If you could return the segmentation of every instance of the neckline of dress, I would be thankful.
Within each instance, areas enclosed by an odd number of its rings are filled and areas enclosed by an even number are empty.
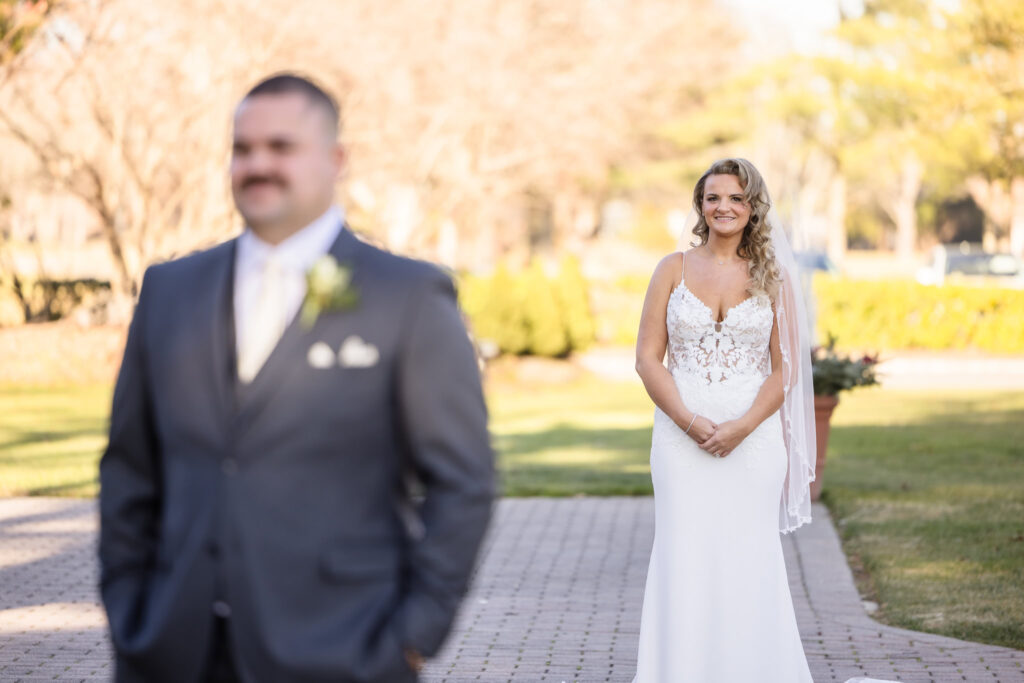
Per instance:
[[[708,317],[713,325],[724,325],[733,311],[761,295],[752,295],[745,298],[740,302],[727,309],[721,321],[716,320],[714,314],[713,309],[702,300],[686,286],[684,277],[681,277],[679,284],[676,286],[676,290],[681,288],[706,310]]]

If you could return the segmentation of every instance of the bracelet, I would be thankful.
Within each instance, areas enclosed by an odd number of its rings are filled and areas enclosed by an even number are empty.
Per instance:
[[[698,414],[694,413],[688,426],[684,432],[684,434],[688,434],[689,431],[697,416],[697,415]]]

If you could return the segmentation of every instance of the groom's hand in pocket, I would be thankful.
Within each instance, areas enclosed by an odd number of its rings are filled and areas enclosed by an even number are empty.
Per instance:
[[[700,448],[717,457],[724,457],[728,455],[749,435],[749,430],[738,420],[729,420],[718,425],[712,434],[705,441],[699,441]]]
[[[422,671],[425,662],[424,658],[416,651],[408,648],[404,650],[404,654],[407,666],[414,672],[419,673]]]

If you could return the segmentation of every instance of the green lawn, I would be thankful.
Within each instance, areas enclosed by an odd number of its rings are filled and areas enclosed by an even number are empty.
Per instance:
[[[867,390],[844,397],[834,419],[823,492],[843,537],[845,550],[856,568],[860,590],[881,604],[879,619],[903,627],[1024,649],[1024,392],[903,392]]]
[[[0,386],[0,495],[91,496],[97,492],[97,464],[101,450],[105,444],[111,388],[107,386],[71,386],[56,388],[35,388]]]
[[[834,417],[830,453],[824,477],[826,495],[863,592],[880,603],[879,619],[891,624],[1024,649],[1024,392],[902,391],[867,389],[845,395]],[[652,408],[641,386],[631,383],[613,383],[588,377],[560,384],[514,382],[496,377],[488,381],[488,392],[504,495],[619,495],[650,494],[648,456]],[[35,389],[0,387],[0,495],[95,495],[96,463],[103,445],[110,389],[106,387]]]
[[[488,392],[495,446],[499,453],[502,493],[508,496],[629,495],[650,495],[652,491],[649,469],[650,434],[654,409],[642,386],[634,383],[612,383],[589,377],[568,384],[539,384],[490,383]]]

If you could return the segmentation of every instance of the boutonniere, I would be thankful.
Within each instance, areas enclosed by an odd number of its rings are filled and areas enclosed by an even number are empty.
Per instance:
[[[325,312],[345,310],[358,304],[358,294],[351,284],[352,272],[350,267],[340,265],[332,255],[326,254],[317,260],[306,274],[307,291],[301,307],[301,321],[306,329],[311,329],[319,315]]]

